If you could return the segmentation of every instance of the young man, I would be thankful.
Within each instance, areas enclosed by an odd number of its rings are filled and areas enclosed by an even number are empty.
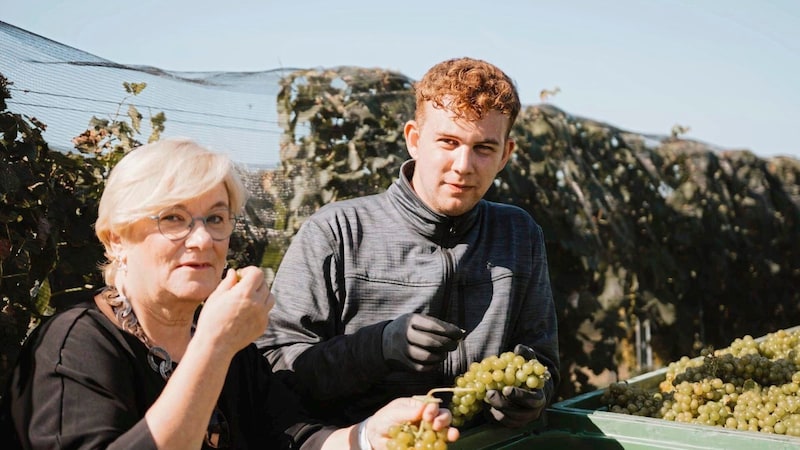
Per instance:
[[[489,417],[512,428],[534,421],[553,397],[559,378],[557,326],[542,231],[527,212],[514,206],[492,203],[482,199],[515,148],[508,134],[522,106],[512,80],[498,68],[484,61],[460,57],[433,66],[416,85],[416,117],[404,126],[405,140],[412,159],[403,164],[399,178],[385,193],[327,204],[303,224],[284,257],[272,287],[277,299],[267,330],[258,343],[276,371],[290,371],[300,393],[315,410],[348,423],[364,419],[393,397],[426,393],[430,388],[453,386],[455,377],[467,371],[471,362],[512,350],[536,357],[548,367],[553,379],[541,390],[488,391]]]

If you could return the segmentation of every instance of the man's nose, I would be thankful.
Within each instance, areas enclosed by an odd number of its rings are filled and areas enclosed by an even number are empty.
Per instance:
[[[472,152],[468,145],[462,145],[454,149],[453,169],[460,172],[467,172],[470,170],[472,162]]]

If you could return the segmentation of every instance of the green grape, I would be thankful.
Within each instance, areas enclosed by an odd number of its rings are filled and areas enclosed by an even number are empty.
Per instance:
[[[529,389],[541,389],[550,377],[549,369],[536,359],[527,360],[522,356],[509,351],[498,355],[489,356],[478,362],[472,362],[466,372],[456,377],[454,384],[456,389],[451,400],[450,407],[453,417],[453,426],[461,426],[475,416],[483,407],[486,391],[494,389],[499,390],[506,386],[523,387]]]
[[[421,421],[417,424],[406,422],[400,425],[394,425],[389,428],[388,433],[387,450],[407,450],[411,449],[420,450],[447,450],[447,428],[437,431],[433,430],[433,426],[431,422]]]

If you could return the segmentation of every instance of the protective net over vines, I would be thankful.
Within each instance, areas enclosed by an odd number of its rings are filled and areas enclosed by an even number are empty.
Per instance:
[[[133,102],[141,112],[165,112],[168,122],[163,136],[188,136],[214,149],[230,153],[235,160],[249,166],[273,168],[279,164],[279,142],[282,132],[278,125],[275,103],[281,77],[292,70],[286,69],[257,72],[168,72],[154,67],[122,65],[53,41],[0,21],[0,72],[13,83],[9,107],[16,112],[36,118],[47,126],[45,137],[52,148],[64,151],[72,149],[72,138],[85,129],[91,116],[108,118],[115,113],[124,95],[122,83],[147,83],[147,89]]]

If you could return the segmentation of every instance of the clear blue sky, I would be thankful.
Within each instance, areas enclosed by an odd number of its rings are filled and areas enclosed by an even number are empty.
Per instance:
[[[561,92],[549,101],[571,114],[603,121],[631,131],[667,135],[675,124],[691,127],[686,136],[725,149],[748,149],[761,156],[788,155],[800,159],[800,140],[797,133],[800,111],[800,0],[526,0],[506,1],[464,0],[444,1],[308,0],[283,1],[263,0],[210,2],[181,0],[140,0],[135,2],[30,0],[1,8],[0,20],[118,63],[148,65],[174,71],[260,71],[283,67],[307,68],[352,65],[396,70],[417,80],[434,63],[456,56],[470,56],[496,63],[517,82],[524,104],[539,104],[539,91],[559,87]]]

